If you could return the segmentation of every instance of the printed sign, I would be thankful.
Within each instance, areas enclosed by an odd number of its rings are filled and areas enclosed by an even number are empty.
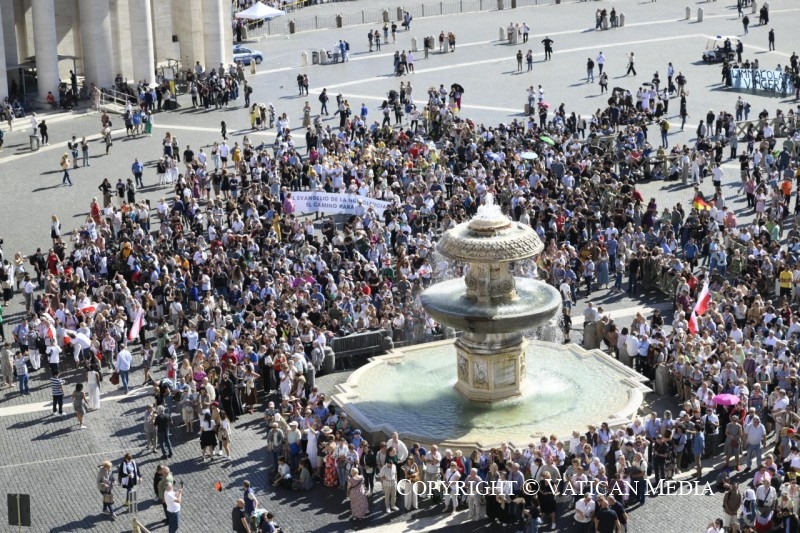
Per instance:
[[[731,87],[735,89],[757,90],[777,93],[782,94],[791,94],[794,90],[791,74],[778,70],[731,69]]]
[[[356,208],[360,199],[365,209],[367,210],[371,205],[380,216],[384,211],[390,204],[390,202],[378,200],[354,194],[307,192],[292,191],[292,199],[295,205],[295,212],[300,213],[345,214],[356,214]]]

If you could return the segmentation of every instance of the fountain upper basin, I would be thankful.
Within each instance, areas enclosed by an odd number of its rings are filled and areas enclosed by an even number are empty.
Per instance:
[[[425,290],[421,295],[423,308],[438,322],[466,332],[488,334],[503,333],[526,330],[547,322],[559,309],[562,303],[559,292],[551,286],[541,281],[524,278],[515,278],[516,288],[516,298],[496,305],[480,304],[466,297],[467,288],[462,278],[437,283]]]

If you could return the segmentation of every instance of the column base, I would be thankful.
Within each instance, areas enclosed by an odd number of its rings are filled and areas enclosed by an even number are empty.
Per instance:
[[[525,350],[528,342],[520,333],[498,334],[476,334],[466,333],[454,342],[457,352],[458,380],[455,386],[456,390],[468,400],[480,402],[494,402],[523,395],[526,386]]]

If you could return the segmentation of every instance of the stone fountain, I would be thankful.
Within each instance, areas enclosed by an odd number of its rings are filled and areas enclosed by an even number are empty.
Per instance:
[[[456,341],[458,378],[455,388],[466,398],[473,401],[494,402],[523,394],[526,386],[526,340],[522,332],[547,322],[562,307],[558,290],[543,282],[531,279],[514,277],[509,268],[510,263],[532,258],[543,251],[543,244],[531,227],[511,221],[488,196],[486,205],[480,206],[474,218],[445,232],[437,246],[438,252],[446,258],[466,264],[466,278],[449,280],[433,285],[422,294],[422,304],[428,314],[441,323],[464,332]]]
[[[612,427],[627,425],[639,409],[648,390],[646,378],[599,350],[586,350],[575,344],[562,345],[536,340],[527,341],[522,332],[543,324],[556,314],[562,303],[557,290],[537,280],[514,277],[509,269],[511,262],[529,259],[541,252],[544,246],[532,228],[510,221],[489,199],[488,205],[479,207],[477,217],[446,232],[438,243],[438,253],[466,266],[466,277],[434,284],[422,294],[422,305],[433,318],[463,333],[456,341],[446,340],[393,350],[354,371],[332,397],[374,443],[397,430],[407,442],[437,443],[443,447],[463,448],[495,446],[505,441],[521,446],[542,436],[553,434],[566,439],[574,431],[605,421]]]

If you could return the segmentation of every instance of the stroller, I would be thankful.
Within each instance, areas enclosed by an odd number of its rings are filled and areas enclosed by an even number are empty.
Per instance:
[[[397,103],[399,98],[399,93],[395,90],[393,89],[388,92],[388,101],[389,105],[393,106]],[[399,69],[402,70],[402,65],[399,65]]]

